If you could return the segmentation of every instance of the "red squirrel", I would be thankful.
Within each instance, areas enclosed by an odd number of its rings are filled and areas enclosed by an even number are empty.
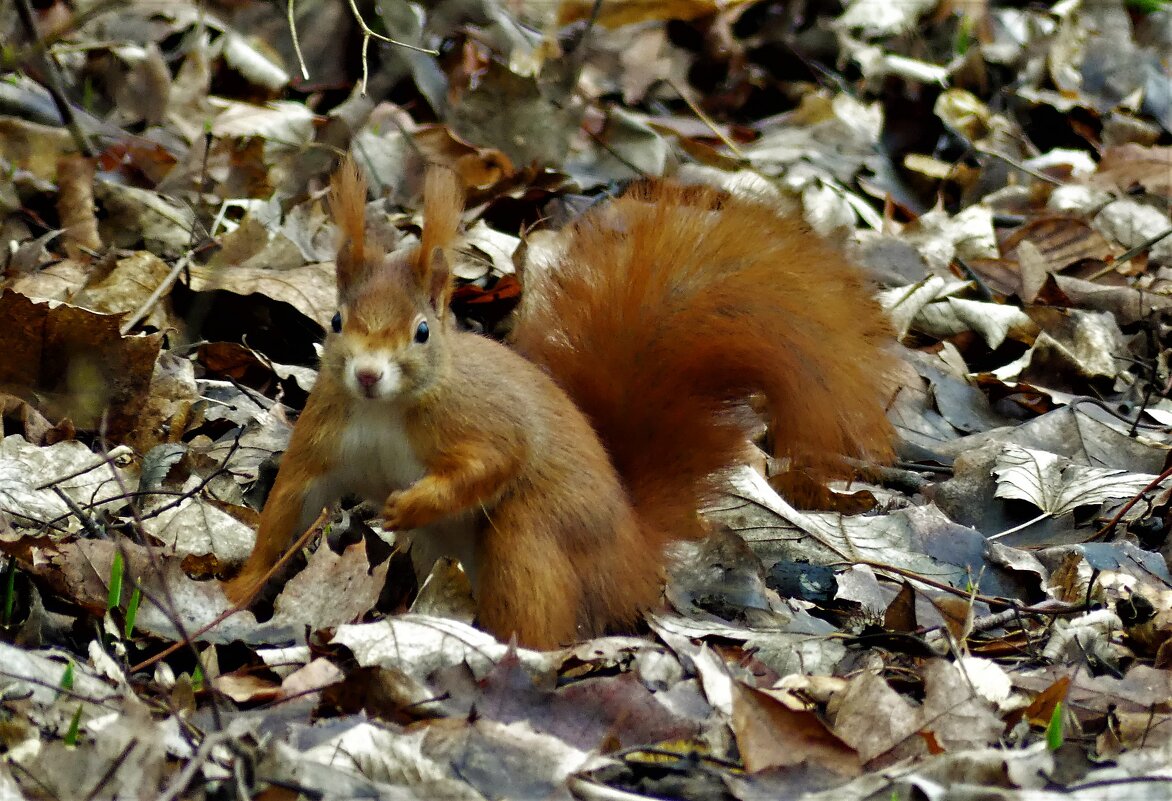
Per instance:
[[[801,222],[785,218],[765,204],[714,189],[646,180],[573,222],[552,268],[528,273],[511,347],[457,328],[447,309],[453,286],[450,268],[464,200],[454,174],[435,167],[426,175],[421,243],[405,252],[385,253],[365,231],[366,184],[349,158],[332,180],[331,211],[340,233],[337,267],[339,312],[324,345],[320,374],[297,423],[260,521],[255,548],[240,573],[225,586],[229,599],[242,603],[322,508],[350,492],[381,504],[386,528],[413,531],[413,546],[426,560],[442,553],[460,559],[472,582],[481,627],[532,648],[550,648],[609,631],[629,630],[661,594],[665,544],[704,534],[697,509],[719,489],[719,472],[743,460],[752,413],[749,398],[763,396],[780,455],[824,478],[845,473],[845,457],[881,461],[891,457],[893,433],[883,410],[888,396],[890,330],[861,273]]]

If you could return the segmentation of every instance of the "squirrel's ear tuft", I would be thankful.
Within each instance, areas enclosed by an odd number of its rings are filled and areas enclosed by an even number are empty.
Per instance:
[[[451,269],[446,255],[443,249],[436,247],[431,253],[427,261],[427,283],[425,287],[427,291],[432,306],[442,320],[446,315],[446,311],[453,289]]]
[[[424,255],[423,262],[428,261],[437,249],[449,249],[458,235],[464,199],[460,180],[454,171],[440,166],[431,166],[425,176],[423,226],[421,236],[420,253]]]
[[[437,166],[431,166],[426,174],[424,192],[424,217],[420,244],[415,261],[416,274],[420,284],[428,294],[432,306],[443,316],[452,291],[452,276],[447,253],[457,239],[463,207],[463,193],[458,176],[452,170]]]
[[[329,201],[331,215],[337,228],[338,246],[336,262],[336,269],[339,297],[344,297],[362,283],[368,272],[368,255],[366,245],[365,214],[367,183],[352,156],[348,153],[332,177]]]

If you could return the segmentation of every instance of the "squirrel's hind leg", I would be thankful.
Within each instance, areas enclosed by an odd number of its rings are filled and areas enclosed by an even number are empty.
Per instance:
[[[607,634],[631,633],[637,628],[643,612],[658,605],[662,595],[664,579],[664,556],[658,547],[646,540],[635,518],[620,515],[609,524],[616,541],[594,553],[572,557],[573,561],[591,566],[582,576],[584,629],[583,636],[596,636]],[[629,557],[634,553],[642,554],[637,560]],[[622,542],[625,538],[634,542]]]
[[[477,594],[478,619],[481,626],[499,638],[507,640],[514,632],[521,646],[538,649],[552,649],[579,640],[578,623],[582,602],[582,588],[578,570],[591,567],[573,565],[559,543],[559,539],[548,531],[549,520],[520,504],[501,503],[496,509],[481,536],[477,549]]]

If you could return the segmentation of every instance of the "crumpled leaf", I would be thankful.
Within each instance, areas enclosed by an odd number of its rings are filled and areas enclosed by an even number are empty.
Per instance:
[[[20,294],[6,290],[0,293],[0,318],[6,322],[0,329],[0,388],[24,398],[38,397],[41,407],[51,418],[68,416],[81,428],[92,429],[102,425],[110,438],[118,439],[135,426],[137,413],[144,403],[162,335],[121,336],[118,315],[104,315],[68,305],[37,303]]]
[[[1048,515],[1058,516],[1072,512],[1078,507],[1097,504],[1114,498],[1131,497],[1146,488],[1157,476],[1131,473],[1122,470],[1081,465],[1049,452],[1006,444],[993,470],[998,479],[996,497],[1028,501]]]
[[[492,636],[470,626],[450,619],[418,615],[402,615],[380,622],[339,626],[332,640],[349,648],[361,666],[377,665],[424,679],[443,667],[465,663],[479,679],[486,676],[507,651],[509,646],[498,642]],[[553,656],[525,649],[517,649],[518,658],[525,664],[530,664],[539,669],[549,664]]]
[[[123,494],[124,490],[115,476],[119,476],[123,485],[135,482],[118,467],[74,440],[41,447],[29,444],[21,435],[11,435],[0,438],[0,511],[6,512],[19,525],[39,527],[50,521],[76,529],[80,524],[64,500],[54,491],[54,487],[79,506],[92,508]]]

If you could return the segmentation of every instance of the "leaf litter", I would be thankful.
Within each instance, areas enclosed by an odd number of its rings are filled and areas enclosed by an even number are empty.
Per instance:
[[[0,695],[3,699],[2,798],[251,797],[766,799],[1171,798],[1172,607],[1167,316],[1172,249],[1171,9],[1165,1],[1072,0],[1049,7],[943,3],[635,2],[389,2],[357,5],[292,3],[288,13],[266,3],[75,6],[21,1],[1,12],[0,223],[7,246],[0,258]],[[791,478],[767,453],[731,476],[705,542],[677,546],[664,601],[637,636],[599,638],[549,653],[522,650],[475,629],[466,576],[445,560],[417,587],[408,559],[383,540],[369,509],[348,506],[319,521],[318,547],[295,555],[285,587],[256,612],[232,613],[215,580],[246,554],[279,456],[315,376],[317,345],[333,313],[333,233],[322,198],[337,152],[354,150],[382,197],[367,213],[388,244],[417,237],[421,167],[429,160],[450,165],[472,189],[455,308],[470,327],[503,335],[527,267],[558,246],[555,230],[600,195],[642,173],[666,173],[760,196],[840,241],[872,275],[899,334],[903,374],[888,413],[902,435],[901,461],[869,483],[835,486],[807,510],[783,500]],[[422,51],[372,38],[362,61],[363,26]]]

